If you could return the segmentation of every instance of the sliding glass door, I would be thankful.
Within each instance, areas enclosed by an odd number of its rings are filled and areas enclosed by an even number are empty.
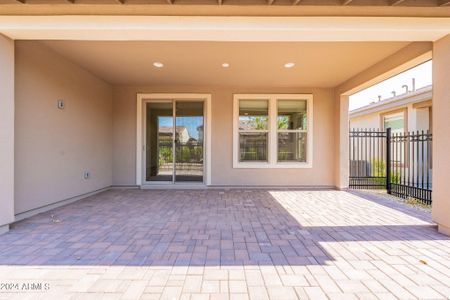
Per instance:
[[[196,101],[171,100],[167,101],[152,101],[146,103],[145,140],[145,176],[147,182],[171,183],[180,182],[203,182],[204,164],[204,105],[203,101]]]
[[[203,175],[204,131],[203,102],[178,101],[175,103],[176,111],[175,119],[176,123],[175,146],[175,181],[180,181],[203,182]]]
[[[174,131],[173,102],[148,102],[146,105],[146,149],[146,181],[154,181],[173,182],[173,149]]]

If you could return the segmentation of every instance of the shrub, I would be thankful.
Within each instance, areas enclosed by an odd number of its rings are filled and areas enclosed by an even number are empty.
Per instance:
[[[373,172],[373,176],[378,177],[386,177],[386,165],[384,161],[379,159],[374,159],[371,161],[371,165]],[[396,184],[400,183],[400,173],[395,171],[391,171],[390,174],[391,179],[391,183],[395,183]]]

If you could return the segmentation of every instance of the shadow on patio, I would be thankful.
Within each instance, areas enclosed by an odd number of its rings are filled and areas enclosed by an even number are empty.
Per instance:
[[[0,265],[59,265],[192,266],[277,265],[312,265],[323,264],[338,257],[361,259],[368,258],[375,259],[380,255],[374,243],[384,243],[388,255],[390,248],[409,256],[414,251],[434,248],[433,243],[421,243],[414,245],[414,241],[437,241],[450,239],[438,233],[434,226],[426,221],[426,212],[421,219],[345,192],[328,190],[320,191],[290,190],[226,190],[211,189],[201,190],[111,190],[30,218],[13,225],[10,232],[0,237]],[[371,245],[360,245],[359,241],[372,241]]]

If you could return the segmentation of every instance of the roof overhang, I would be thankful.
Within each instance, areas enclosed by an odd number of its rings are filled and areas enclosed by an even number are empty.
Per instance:
[[[409,17],[298,17],[222,17],[166,16],[0,16],[0,33],[13,39],[32,40],[151,40],[167,41],[171,40],[188,41],[435,41],[450,33],[450,18],[432,17],[425,18]]]
[[[352,111],[350,111],[349,116],[351,118],[355,118],[359,117],[373,113],[386,111],[395,109],[401,107],[407,106],[408,104],[426,101],[432,99],[432,88],[433,87],[429,86],[424,88],[411,92],[394,97],[362,107]]]

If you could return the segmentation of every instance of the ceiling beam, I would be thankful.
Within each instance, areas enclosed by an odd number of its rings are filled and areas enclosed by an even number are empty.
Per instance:
[[[345,5],[343,6],[348,5],[352,2],[354,1],[352,0],[343,0],[342,3],[342,5]]]
[[[344,41],[387,42],[392,41],[399,42],[426,41],[425,46],[430,47],[430,41],[435,41],[447,35],[450,22],[449,18],[429,17],[382,18],[346,17],[295,17],[286,19],[267,16],[252,19],[252,26],[248,26],[240,17],[230,15],[211,18],[207,16],[155,16],[150,18],[143,16],[83,15],[67,15],[62,18],[57,16],[35,16],[31,18],[27,15],[20,16],[0,17],[0,32],[11,39],[20,40],[145,40],[172,41],[240,41],[259,42],[320,41],[337,42]],[[24,4],[19,7],[34,7],[29,4]],[[80,4],[65,6],[71,8]],[[226,12],[227,5],[221,7]],[[119,9],[125,7],[116,5]],[[292,9],[290,5],[286,7]]]
[[[391,7],[392,6],[398,5],[404,2],[406,0],[391,0],[390,3]]]
[[[448,0],[438,0],[438,5],[441,6],[445,6],[450,5],[450,1]]]

